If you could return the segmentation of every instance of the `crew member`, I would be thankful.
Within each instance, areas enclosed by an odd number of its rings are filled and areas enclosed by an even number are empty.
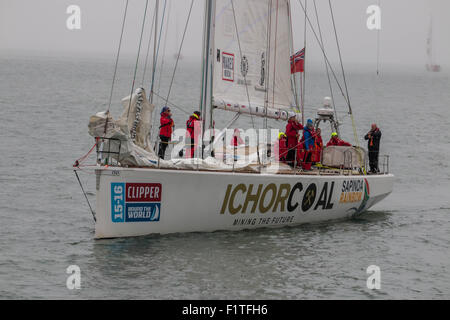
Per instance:
[[[287,163],[293,167],[295,166],[295,159],[298,146],[299,132],[299,131],[304,129],[303,125],[299,123],[296,117],[297,116],[293,116],[289,118],[288,123],[286,127],[287,145],[288,150],[286,159]]]
[[[232,136],[231,144],[233,147],[233,149],[234,161],[238,161],[237,154],[237,147],[244,144],[244,142],[240,136],[240,130],[236,128],[234,130],[233,138]]]
[[[349,143],[345,141],[340,139],[338,133],[334,132],[333,132],[330,140],[327,145],[327,147],[334,146],[346,146],[350,147],[353,146]]]
[[[193,158],[195,149],[198,144],[198,139],[201,134],[201,114],[199,111],[195,111],[189,118],[186,123],[187,129],[187,141],[188,145],[186,155],[189,158]]]
[[[302,167],[304,170],[310,170],[312,165],[312,158],[314,150],[315,144],[315,134],[314,125],[313,121],[310,119],[307,121],[307,125],[304,129],[303,140],[305,153],[304,154],[303,160]]]
[[[321,157],[323,146],[323,141],[321,135],[321,130],[319,127],[316,132],[315,139],[315,145],[313,154],[312,158],[312,162],[315,163],[320,163],[321,161]]]
[[[235,147],[237,147],[244,144],[244,142],[240,136],[240,130],[236,128],[234,130],[233,138],[231,142],[231,145]]]
[[[278,139],[275,145],[275,151],[276,155],[278,155],[279,162],[281,162],[286,163],[286,159],[288,150],[287,145],[287,136],[285,133],[281,132],[280,131],[278,138]]]
[[[158,154],[161,159],[165,159],[165,153],[169,143],[171,140],[174,125],[174,121],[171,119],[172,115],[170,108],[166,106],[162,110],[160,116],[161,114],[160,123],[160,130],[159,135],[160,139],[159,150]]]
[[[380,142],[382,134],[380,130],[377,126],[376,124],[372,124],[371,131],[365,136],[365,140],[368,140],[369,162],[370,168],[370,172],[373,173],[379,173],[379,166],[378,164],[379,160],[379,156]]]

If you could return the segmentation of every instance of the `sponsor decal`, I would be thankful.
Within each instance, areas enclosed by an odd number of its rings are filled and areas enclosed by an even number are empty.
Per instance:
[[[265,53],[263,52],[261,56],[261,71],[259,85],[262,87],[264,87],[265,83],[266,72],[265,70],[266,64]]]
[[[271,213],[304,213],[313,212],[319,210],[331,210],[334,206],[333,197],[335,182],[325,182],[320,188],[314,183],[309,184],[306,189],[302,183],[298,183],[294,185],[286,184],[282,184],[278,185],[274,184],[263,185],[263,184],[256,185],[252,184],[248,185],[244,184],[232,185],[228,185],[225,194],[220,213],[225,214],[227,213],[232,215],[241,214],[253,214],[257,212],[262,214]],[[251,225],[254,220],[250,220]],[[245,223],[249,223],[247,219]]]
[[[130,131],[131,137],[134,143],[135,141],[136,143],[136,136],[137,128],[139,125],[141,121],[141,116],[144,98],[143,94],[143,90],[139,90],[137,93],[136,104],[136,108],[135,119],[133,123],[132,129]]]
[[[348,180],[350,181],[345,181],[344,180],[339,203],[359,203],[362,199],[364,191],[364,181],[362,180]]]
[[[359,207],[355,207],[350,209],[349,211],[353,211],[355,216],[360,214],[364,212],[367,208],[368,203],[370,199],[370,188],[369,183],[367,179],[364,179],[364,181],[361,180],[362,184],[361,188],[363,189],[362,195],[363,197],[362,201]]]
[[[223,69],[222,78],[225,82],[226,81],[234,82],[234,72],[235,58],[234,54],[223,52],[222,55],[222,67]]]
[[[249,68],[249,64],[248,59],[246,56],[243,56],[241,60],[241,67],[240,65],[241,75],[245,78],[247,76]]]
[[[161,198],[162,188],[162,184],[144,183],[111,183],[111,203],[112,223],[119,223],[142,222],[156,222],[160,221]]]
[[[311,184],[305,192],[305,195],[302,202],[302,211],[305,212],[309,210],[314,204],[317,194],[317,188],[315,184]]]

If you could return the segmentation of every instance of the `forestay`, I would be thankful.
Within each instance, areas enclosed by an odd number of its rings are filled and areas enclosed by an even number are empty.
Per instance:
[[[216,5],[214,48],[215,55],[213,96],[214,106],[221,109],[263,116],[267,115],[271,118],[285,119],[290,115],[296,115],[293,111],[294,101],[291,81],[290,62],[291,49],[290,9],[288,0],[249,0],[245,1],[217,0]]]

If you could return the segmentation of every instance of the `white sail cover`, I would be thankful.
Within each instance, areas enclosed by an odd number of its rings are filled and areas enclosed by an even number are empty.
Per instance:
[[[109,112],[100,112],[90,118],[88,127],[89,133],[92,137],[99,138],[99,162],[103,162],[106,159],[112,159],[122,166],[170,169],[207,170],[256,172],[260,169],[257,163],[257,154],[251,154],[249,157],[250,162],[237,162],[232,165],[226,164],[214,158],[210,157],[203,159],[183,159],[159,160],[155,152],[151,147],[149,139],[150,129],[150,125],[152,122],[152,113],[154,106],[148,102],[144,88],[138,88],[131,97],[129,96],[122,100],[123,112],[121,117],[116,121]]]
[[[216,0],[216,6],[214,48],[214,76],[213,97],[214,105],[222,109],[240,111],[251,107],[252,113],[259,114],[265,107],[285,113],[293,110],[294,102],[291,83],[290,60],[291,53],[290,10],[288,0],[232,0]],[[268,104],[264,104],[267,98]]]

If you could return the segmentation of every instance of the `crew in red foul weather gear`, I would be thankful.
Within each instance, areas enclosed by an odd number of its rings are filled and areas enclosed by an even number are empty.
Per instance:
[[[343,140],[341,140],[336,132],[334,132],[333,131],[331,140],[328,142],[327,147],[332,146],[346,146],[350,147],[353,146],[349,143]]]
[[[287,137],[285,133],[281,132],[280,131],[278,138],[278,139],[275,143],[274,150],[275,148],[275,156],[278,156],[279,163],[280,162],[286,163],[286,159],[288,150],[287,145]]]
[[[233,137],[231,143],[232,146],[237,147],[244,144],[244,142],[240,136],[240,132],[239,129],[235,128],[234,131]]]
[[[320,163],[321,161],[321,155],[323,147],[323,141],[321,135],[321,130],[319,127],[316,132],[315,139],[315,143],[314,150],[312,156],[312,160],[310,160],[314,163]]]
[[[295,159],[299,141],[298,142],[299,136],[299,131],[304,129],[303,125],[299,123],[295,116],[294,116],[290,118],[286,127],[287,145],[288,150],[286,159],[287,163],[293,167],[294,167],[295,163]]]
[[[187,129],[186,138],[187,136],[187,148],[186,157],[191,158],[193,159],[195,150],[198,145],[198,140],[201,134],[201,114],[199,111],[195,111],[189,118],[186,123]]]
[[[158,154],[161,159],[164,159],[166,150],[171,139],[174,125],[174,122],[172,118],[171,119],[172,114],[170,108],[166,107],[164,107],[161,112],[160,125],[160,133],[159,131],[160,141],[159,150]]]

